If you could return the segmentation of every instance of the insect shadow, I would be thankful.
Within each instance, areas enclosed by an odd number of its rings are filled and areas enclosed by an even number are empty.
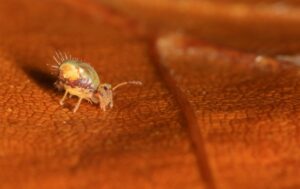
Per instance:
[[[40,87],[46,90],[55,90],[55,87],[53,86],[55,81],[55,76],[51,75],[50,70],[48,72],[46,62],[45,64],[41,64],[41,62],[45,62],[45,60],[37,56],[33,57],[19,53],[20,54],[15,54],[15,61],[16,63],[28,77]]]
[[[23,71],[39,86],[44,89],[49,90],[55,90],[54,84],[55,80],[55,77],[49,73],[43,70],[33,66],[23,65],[22,68]]]

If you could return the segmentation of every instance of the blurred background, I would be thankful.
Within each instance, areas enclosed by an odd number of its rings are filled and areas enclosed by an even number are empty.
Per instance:
[[[215,189],[300,189],[300,128],[299,124],[300,108],[299,57],[300,43],[300,3],[295,0],[90,0],[0,0],[0,7],[0,157],[0,188],[7,189],[69,189],[118,188]],[[83,60],[95,68],[102,82],[116,84],[123,81],[138,80],[144,82],[142,87],[124,87],[114,95],[114,108],[105,112],[101,111],[98,105],[83,102],[77,113],[71,113],[76,101],[76,97],[69,98],[63,107],[58,102],[63,94],[52,85],[58,77],[51,74],[48,65],[54,64],[53,56],[56,50]]]

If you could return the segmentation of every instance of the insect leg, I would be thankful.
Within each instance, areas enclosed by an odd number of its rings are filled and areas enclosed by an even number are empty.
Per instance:
[[[74,109],[73,110],[74,113],[77,111],[81,103],[82,99],[83,98],[79,98],[79,99]]]
[[[106,103],[104,98],[100,95],[99,96],[99,101],[100,103],[99,104],[100,108],[104,111],[106,111]]]
[[[68,93],[67,89],[64,94],[64,95],[60,101],[59,100],[60,105],[63,105],[64,103],[64,101]]]
[[[101,104],[100,102],[100,108],[104,111],[106,111],[106,104]]]

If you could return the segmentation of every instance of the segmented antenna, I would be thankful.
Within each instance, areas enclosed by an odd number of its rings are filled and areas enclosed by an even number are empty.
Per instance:
[[[118,84],[114,87],[113,87],[112,91],[113,89],[113,91],[122,86],[129,84],[138,85],[142,85],[142,82],[138,81],[129,81],[125,82],[122,82]]]

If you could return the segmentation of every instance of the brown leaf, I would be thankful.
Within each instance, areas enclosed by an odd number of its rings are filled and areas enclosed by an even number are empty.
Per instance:
[[[268,54],[285,51],[290,52],[298,50],[296,43],[287,41],[288,48],[274,40],[283,30],[274,29],[277,33],[261,47],[257,39],[249,49],[247,35],[232,41],[224,35],[225,29],[207,29],[216,33],[198,33],[203,30],[195,24],[184,26],[184,20],[177,19],[181,29],[186,29],[188,35],[175,34],[172,24],[167,24],[175,14],[179,17],[175,2],[173,15],[167,15],[161,19],[152,16],[158,13],[166,13],[163,5],[171,5],[168,0],[161,1],[162,10],[153,8],[147,3],[148,11],[132,8],[136,1],[125,0],[124,7],[128,7],[127,12],[117,13],[120,1],[110,1],[116,10],[110,10],[96,2],[83,0],[56,2],[57,1],[13,0],[5,3],[0,3],[0,58],[1,62],[0,73],[2,77],[0,96],[0,188],[182,188],[297,188],[300,184],[298,179],[300,163],[298,113],[299,115],[299,72],[297,66],[254,52],[264,52]],[[58,102],[62,95],[53,85],[55,80],[46,65],[53,62],[52,56],[56,50],[67,52],[90,63],[100,75],[101,81],[114,84],[129,80],[140,80],[145,84],[141,87],[126,87],[116,93],[114,109],[102,113],[98,106],[83,102],[75,115],[71,110],[77,98],[67,99],[67,106],[61,107]],[[156,21],[153,30],[149,30],[148,19]],[[127,19],[128,10],[140,12]],[[201,18],[214,26],[216,22],[200,15]],[[262,27],[262,31],[271,31],[272,25]],[[214,45],[198,40],[200,38],[215,43]],[[295,36],[294,30],[290,29],[285,32]],[[232,37],[238,31],[234,29],[229,31]],[[193,21],[198,17],[189,12]],[[247,53],[236,49],[246,49],[252,52]],[[287,26],[295,22],[288,19]],[[267,35],[259,32],[261,38]],[[268,46],[273,46],[271,50],[266,50]],[[187,7],[194,5],[189,1]],[[142,5],[147,1],[140,1]]]
[[[186,129],[182,124],[182,118],[173,96],[168,91],[150,62],[147,43],[137,38],[134,33],[126,34],[99,20],[94,19],[58,2],[26,1],[3,2],[0,7],[1,21],[1,36],[6,36],[1,39],[1,65],[0,72],[2,76],[0,102],[1,117],[0,136],[1,155],[0,164],[0,188],[7,188],[151,188],[155,187],[160,188],[177,187],[200,188],[201,184],[196,164],[196,159]],[[103,113],[98,106],[84,102],[76,114],[72,113],[71,109],[75,104],[75,98],[68,99],[66,107],[61,107],[58,102],[62,96],[61,92],[56,91],[53,85],[55,79],[51,77],[46,64],[54,62],[51,58],[56,50],[71,53],[74,57],[82,58],[93,65],[100,75],[103,82],[116,83],[129,80],[140,80],[145,84],[141,87],[125,87],[116,94],[114,109]],[[9,13],[17,7],[18,9],[13,15]]]

